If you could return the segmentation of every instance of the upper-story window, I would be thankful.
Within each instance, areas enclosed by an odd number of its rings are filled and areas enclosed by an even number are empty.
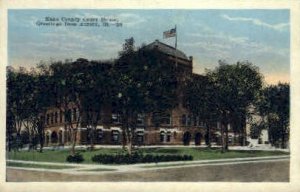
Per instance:
[[[60,118],[59,122],[62,123],[63,117],[63,111],[60,111],[59,114],[59,120]]]
[[[58,121],[58,114],[59,113],[55,112],[55,123],[59,122]]]
[[[163,117],[162,122],[163,124],[170,125],[171,123],[171,115],[169,114],[167,114]]]
[[[192,119],[191,115],[188,115],[187,120],[187,125],[190,126],[191,126]]]
[[[48,126],[50,123],[50,116],[51,115],[47,114],[47,119],[46,120]]]
[[[116,123],[121,123],[121,119],[119,114],[113,113],[111,119],[112,119],[112,123],[118,124]]]
[[[186,115],[184,114],[183,114],[181,119],[181,123],[182,125],[186,125],[187,121]]]
[[[143,114],[138,114],[137,119],[137,124],[140,125],[144,125],[145,123],[145,115]]]
[[[198,120],[197,116],[193,116],[193,125],[196,126],[197,126]]]
[[[55,114],[51,113],[51,124],[55,123],[54,122],[54,115]]]

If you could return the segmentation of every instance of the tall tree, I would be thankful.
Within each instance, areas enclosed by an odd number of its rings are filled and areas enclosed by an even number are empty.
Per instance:
[[[206,140],[206,144],[207,144],[209,148],[211,144],[210,140],[210,136],[211,134],[210,132],[212,124],[212,123],[216,122],[218,113],[217,114],[217,110],[216,99],[217,91],[212,82],[210,82],[207,76],[195,75],[194,75],[192,79],[188,82],[184,90],[185,90],[185,104],[186,106],[193,115],[195,120],[203,121],[206,128],[206,132],[205,136]]]
[[[132,46],[124,46],[124,49],[114,67],[114,77],[117,81],[117,91],[115,94],[116,108],[122,119],[122,128],[126,141],[129,154],[131,154],[137,122],[137,118],[139,114],[152,113],[152,114],[161,113],[171,109],[175,106],[176,96],[176,86],[175,65],[169,62],[164,55],[156,50],[147,50],[142,48],[132,53],[131,48],[127,48]]]
[[[81,115],[82,111],[80,101],[80,94],[85,85],[84,79],[84,75],[81,71],[77,70],[80,69],[82,65],[85,65],[89,62],[85,59],[80,58],[74,62],[69,61],[52,63],[50,66],[52,73],[51,80],[54,86],[54,90],[56,106],[64,115],[65,119],[64,123],[65,129],[70,136],[71,140],[71,155],[75,155],[75,148],[77,141],[78,133],[78,129],[80,125],[81,121]]]
[[[82,109],[82,113],[84,114],[83,123],[88,128],[88,132],[89,140],[92,150],[94,148],[95,136],[97,126],[101,120],[103,124],[107,122],[103,122],[107,119],[101,119],[101,113],[107,109],[112,102],[112,96],[111,92],[112,88],[112,82],[111,73],[112,63],[109,62],[91,61],[80,69],[84,74],[84,82],[89,82],[82,90],[80,94]]]
[[[265,119],[264,124],[268,128],[269,134],[269,138],[272,144],[275,145],[280,142],[281,148],[285,148],[288,140],[289,132],[289,125],[290,95],[289,84],[284,83],[280,83],[277,85],[272,85],[267,87],[262,91],[262,95],[257,103],[257,107],[260,114]]]
[[[247,107],[253,102],[254,102],[260,91],[262,87],[262,76],[259,72],[259,69],[250,62],[246,61],[244,62],[240,62],[231,65],[221,62],[219,66],[213,71],[209,71],[207,75],[214,84],[219,93],[216,95],[217,103],[217,109],[220,116],[221,127],[222,149],[223,152],[228,149],[228,123],[238,125],[234,122],[236,118],[233,117],[238,117],[242,119],[247,119],[245,118]],[[233,128],[242,134],[243,139],[243,143],[245,144],[246,134],[246,128],[244,123],[240,124],[242,125]],[[240,122],[244,122],[241,119]]]

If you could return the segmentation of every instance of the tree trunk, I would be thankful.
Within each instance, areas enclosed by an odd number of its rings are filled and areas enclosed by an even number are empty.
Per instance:
[[[285,129],[286,128],[282,127],[282,131],[281,140],[281,148],[284,149],[285,149]]]
[[[94,126],[92,129],[91,127],[90,138],[90,144],[91,144],[90,148],[91,152],[94,148],[94,128],[95,130]]]
[[[72,147],[71,145],[71,155],[74,156],[75,154],[76,139],[77,137],[77,130],[73,130]]]
[[[228,138],[228,125],[229,124],[225,123],[225,136],[226,134],[225,141],[225,150],[228,151],[228,144],[229,146],[228,142],[229,138],[228,140],[229,136]]]
[[[207,143],[206,143],[208,148],[212,147],[211,146],[210,135],[210,127],[209,123],[206,123],[206,137]]]
[[[224,130],[224,125],[222,121],[221,123],[221,152],[224,153],[225,151],[225,145]]]

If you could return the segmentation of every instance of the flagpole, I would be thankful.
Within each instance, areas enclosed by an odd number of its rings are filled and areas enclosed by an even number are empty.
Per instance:
[[[175,24],[175,65],[177,69],[177,27]]]
[[[175,24],[175,50],[177,50],[177,29]]]

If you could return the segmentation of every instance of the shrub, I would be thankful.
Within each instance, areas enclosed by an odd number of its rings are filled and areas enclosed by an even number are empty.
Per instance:
[[[74,154],[76,155],[68,155],[66,161],[72,163],[80,163],[84,161],[84,159],[82,155],[78,153]]]
[[[105,164],[127,164],[142,163],[161,162],[178,161],[182,161],[193,160],[193,157],[189,155],[156,155],[148,154],[144,155],[139,153],[133,153],[132,155],[126,154],[106,155],[108,154],[94,155],[91,160],[93,161],[93,162]]]

